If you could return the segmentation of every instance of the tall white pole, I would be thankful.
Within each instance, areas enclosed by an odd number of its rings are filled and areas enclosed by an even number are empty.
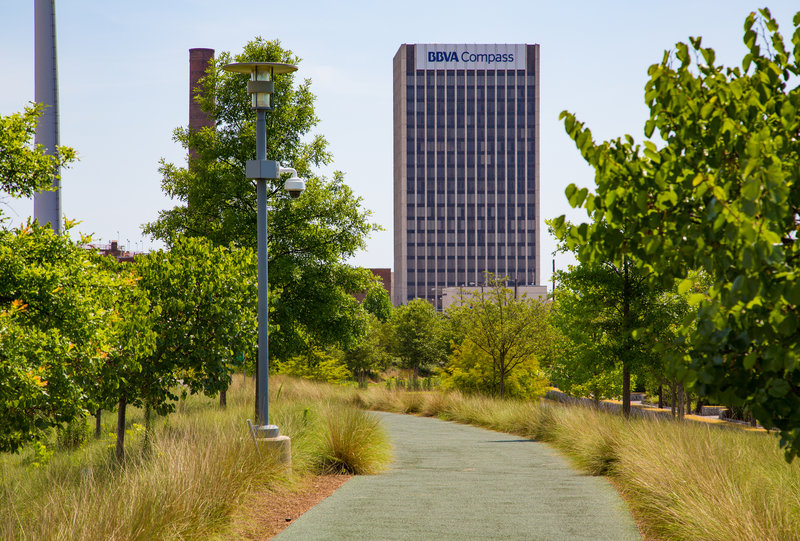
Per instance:
[[[36,128],[35,142],[43,146],[48,154],[56,156],[59,142],[58,84],[56,51],[55,0],[35,0],[34,6],[35,12],[35,101],[45,106]],[[57,190],[40,192],[34,195],[34,219],[43,225],[49,223],[56,234],[60,234],[62,218],[59,172],[57,169],[51,185]]]

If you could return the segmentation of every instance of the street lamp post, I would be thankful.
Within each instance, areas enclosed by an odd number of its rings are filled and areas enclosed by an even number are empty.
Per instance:
[[[283,185],[294,199],[305,189],[305,183],[292,168],[283,168],[275,161],[267,159],[266,112],[272,109],[272,96],[274,88],[274,75],[296,71],[298,67],[288,64],[269,62],[244,62],[228,64],[222,68],[230,72],[251,75],[247,85],[247,90],[252,99],[252,109],[256,111],[256,159],[246,161],[246,178],[256,181],[257,197],[258,311],[258,353],[256,375],[256,430],[260,438],[279,438],[278,426],[269,424],[268,385],[269,360],[268,345],[268,276],[267,229],[267,180],[278,180],[281,173],[292,173],[292,177]]]

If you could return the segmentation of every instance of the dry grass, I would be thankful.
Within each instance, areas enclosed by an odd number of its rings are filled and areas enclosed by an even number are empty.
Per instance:
[[[319,406],[320,393],[330,393],[329,399],[337,392],[286,380],[283,397],[270,399],[275,403],[273,419],[292,440],[294,475],[290,474],[274,460],[259,457],[244,423],[252,414],[253,383],[239,377],[229,392],[227,409],[220,410],[215,401],[194,396],[181,403],[177,412],[157,425],[149,452],[134,432],[130,437],[127,462],[119,467],[111,458],[109,437],[72,453],[56,453],[47,464],[37,468],[28,465],[28,455],[0,457],[0,539],[128,540],[221,538],[231,535],[231,519],[249,496],[301,483],[305,475],[336,469],[365,473],[377,471],[389,461],[387,437],[372,416],[345,404],[341,399]],[[325,419],[338,419],[340,409],[349,421],[341,426]],[[327,449],[319,444],[327,439],[335,443]],[[140,412],[132,412],[133,421],[141,422]]]

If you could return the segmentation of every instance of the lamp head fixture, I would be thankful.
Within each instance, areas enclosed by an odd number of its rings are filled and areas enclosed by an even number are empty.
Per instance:
[[[293,72],[298,69],[296,65],[272,62],[241,62],[228,64],[223,67],[226,71],[243,74],[249,74],[251,78],[247,85],[247,90],[252,99],[252,109],[257,110],[268,110],[272,109],[272,102],[271,97],[274,91],[274,75]]]

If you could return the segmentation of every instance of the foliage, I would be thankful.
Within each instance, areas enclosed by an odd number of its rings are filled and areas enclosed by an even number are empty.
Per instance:
[[[465,339],[461,346],[454,351],[453,365],[448,369],[454,377],[458,372],[458,381],[476,380],[474,384],[491,387],[503,398],[509,380],[516,371],[526,374],[531,383],[523,386],[527,393],[540,390],[534,372],[538,367],[537,357],[543,350],[548,339],[547,309],[542,301],[515,297],[514,291],[504,286],[503,281],[487,273],[485,287],[461,300],[461,305],[452,310],[453,316],[463,326]],[[491,363],[491,371],[486,369],[486,360]],[[518,383],[525,376],[517,375],[515,379]],[[466,380],[462,374],[472,374]],[[478,354],[479,349],[484,355]]]
[[[447,347],[443,340],[443,326],[441,317],[430,303],[421,299],[413,299],[408,304],[396,308],[393,312],[390,321],[392,331],[391,336],[391,351],[398,358],[402,367],[412,370],[413,376],[417,377],[421,368],[439,365],[445,361],[447,351]]]
[[[800,202],[800,173],[798,148],[800,127],[800,91],[792,81],[800,72],[800,12],[795,17],[790,50],[786,46],[775,21],[766,9],[746,17],[744,41],[748,51],[740,67],[725,68],[715,63],[714,50],[702,47],[700,38],[690,38],[690,44],[677,43],[674,55],[666,52],[661,63],[650,67],[644,96],[651,113],[644,127],[647,138],[657,131],[664,144],[660,147],[648,140],[639,148],[630,136],[601,144],[594,144],[590,132],[569,113],[561,113],[568,133],[596,173],[596,194],[570,186],[566,191],[572,205],[584,207],[596,220],[602,217],[612,229],[627,231],[607,238],[584,224],[570,235],[588,247],[613,243],[665,284],[678,279],[681,293],[693,285],[687,277],[689,269],[704,268],[714,284],[706,295],[697,292],[688,299],[698,306],[698,323],[693,331],[694,355],[687,365],[678,364],[679,378],[705,395],[710,395],[725,403],[744,405],[763,425],[780,430],[789,459],[800,452],[800,345],[796,338],[800,325],[797,265],[800,247],[796,240]],[[758,24],[764,33],[758,38]]]
[[[0,229],[0,451],[16,451],[22,445],[41,436],[43,430],[82,415],[94,400],[85,390],[98,374],[102,360],[108,353],[108,330],[112,325],[113,312],[109,309],[113,276],[105,272],[97,258],[74,242],[66,235],[58,236],[49,228],[32,223],[15,230]]]
[[[0,189],[14,197],[31,197],[37,192],[51,189],[53,178],[57,176],[58,168],[66,165],[76,158],[75,151],[68,147],[59,146],[57,156],[49,155],[41,145],[34,145],[33,141],[37,121],[43,110],[41,103],[25,107],[23,112],[0,117]]]
[[[217,247],[202,238],[177,238],[170,251],[157,251],[136,259],[136,269],[140,283],[153,305],[161,308],[152,325],[157,337],[154,352],[146,358],[146,369],[139,372],[137,403],[149,404],[159,415],[174,410],[175,390],[179,383],[192,393],[203,393],[210,396],[227,389],[237,359],[244,353],[252,355],[256,323],[256,287],[254,255],[251,250]]]
[[[609,260],[602,262],[589,259],[558,274],[560,288],[553,316],[553,324],[558,327],[564,339],[564,350],[553,373],[560,374],[556,382],[566,392],[577,394],[588,390],[595,399],[621,395],[629,413],[630,404],[631,376],[650,374],[664,380],[667,370],[662,361],[664,346],[671,342],[670,326],[677,322],[682,314],[676,312],[672,297],[650,282],[646,273],[635,267],[629,258],[624,258],[619,265]],[[611,373],[619,375],[619,380],[612,380]],[[602,224],[592,224],[599,230],[603,230]]]
[[[59,449],[77,449],[90,439],[90,428],[86,417],[78,416],[68,422],[65,426],[61,426],[56,429],[56,444]]]
[[[330,163],[331,159],[324,136],[310,134],[318,122],[309,80],[295,85],[295,74],[276,75],[274,80],[273,109],[267,114],[268,158],[295,167],[300,175],[309,177],[306,190],[297,202],[284,191],[282,180],[268,181],[269,273],[270,289],[282,294],[272,299],[274,327],[270,335],[270,356],[282,360],[302,354],[310,345],[345,348],[356,342],[364,331],[363,312],[350,295],[365,290],[373,281],[371,273],[345,265],[343,261],[365,246],[365,238],[378,227],[368,222],[370,213],[361,208],[361,201],[344,182],[342,174],[337,172],[329,179],[314,177],[310,168]],[[195,153],[187,168],[161,161],[162,187],[166,194],[181,202],[177,207],[160,213],[158,220],[144,226],[145,232],[170,244],[182,235],[207,238],[215,244],[256,248],[256,195],[254,182],[245,179],[245,162],[255,157],[255,118],[246,89],[247,76],[223,71],[223,66],[231,62],[264,61],[298,64],[301,60],[278,42],[256,38],[245,46],[243,52],[235,57],[226,51],[218,55],[202,82],[202,97],[197,98],[204,111],[216,121],[216,128],[194,131],[184,128],[175,129],[174,140]]]
[[[547,370],[548,377],[553,385],[568,395],[576,397],[590,397],[597,400],[622,397],[622,383],[623,379],[621,366],[613,361],[607,354],[607,350],[599,339],[595,340],[599,333],[589,323],[575,328],[567,324],[569,309],[564,306],[572,302],[579,302],[579,297],[561,287],[551,313],[551,324],[559,330],[559,354]]]
[[[462,344],[456,345],[447,365],[442,371],[441,383],[443,389],[455,389],[468,393],[499,394],[499,380],[498,371],[491,357],[470,340],[465,340]],[[532,356],[525,359],[517,365],[506,376],[504,380],[504,393],[506,397],[531,399],[543,396],[546,390],[547,381],[542,377],[537,357]]]
[[[331,355],[318,348],[311,348],[305,355],[297,356],[280,363],[278,372],[282,374],[299,377],[306,379],[331,383],[339,383],[352,377],[352,374],[343,360],[337,356]]]
[[[377,317],[381,323],[388,321],[391,316],[393,309],[389,294],[380,282],[375,282],[368,290],[362,302],[362,307],[368,312]]]
[[[151,304],[146,292],[139,284],[139,278],[131,265],[118,263],[113,257],[99,257],[98,262],[102,269],[111,276],[108,286],[107,308],[110,312],[110,324],[106,336],[107,349],[103,357],[99,375],[96,380],[90,383],[87,389],[103,409],[112,409],[122,396],[127,396],[133,399],[139,394],[138,384],[145,369],[145,358],[153,353],[156,342],[154,322],[161,312],[160,306]]]
[[[359,341],[366,329],[366,312],[354,297],[354,293],[363,290],[363,285],[371,282],[372,273],[366,269],[350,267],[340,263],[331,263],[294,268],[295,278],[282,285],[280,279],[270,270],[270,287],[271,323],[276,330],[270,330],[270,357],[282,361],[289,356],[303,355],[309,347],[348,349]],[[277,296],[271,293],[276,289],[280,292]]]
[[[367,331],[359,344],[343,352],[343,359],[350,371],[357,375],[359,386],[365,387],[367,374],[375,370],[385,369],[391,363],[391,358],[386,349],[383,326],[378,317],[370,313],[367,322]]]

